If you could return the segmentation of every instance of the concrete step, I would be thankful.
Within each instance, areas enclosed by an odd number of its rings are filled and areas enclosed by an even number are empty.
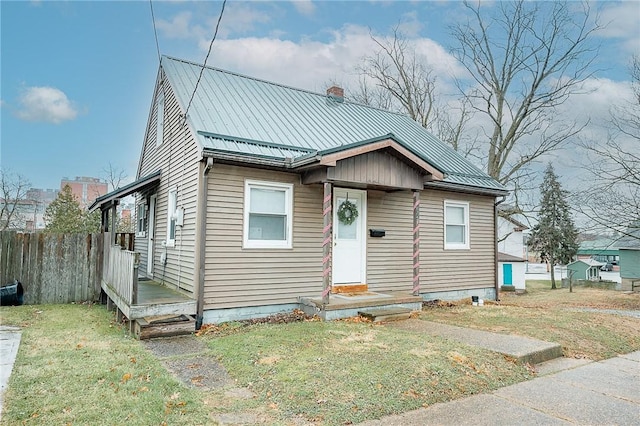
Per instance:
[[[188,315],[165,315],[161,316],[140,318],[135,320],[133,329],[134,333],[138,339],[143,340],[155,338],[167,337],[185,335],[191,334],[195,332],[195,317]]]
[[[359,311],[358,315],[369,319],[374,322],[393,321],[402,320],[410,318],[411,314],[411,310],[407,308],[396,307],[394,308],[390,308],[374,310]]]

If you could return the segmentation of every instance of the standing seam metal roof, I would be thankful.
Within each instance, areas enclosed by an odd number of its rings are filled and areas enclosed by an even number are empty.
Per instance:
[[[196,138],[204,150],[220,150],[258,156],[283,158],[301,156],[313,151],[326,151],[391,134],[397,136],[407,148],[436,168],[445,173],[445,181],[456,184],[501,190],[505,188],[407,116],[347,101],[337,102],[324,95],[285,86],[213,68],[206,67],[188,113],[188,118],[197,133]],[[164,56],[161,65],[184,111],[192,94],[202,66],[198,64]],[[206,134],[225,135],[225,137],[211,137]]]

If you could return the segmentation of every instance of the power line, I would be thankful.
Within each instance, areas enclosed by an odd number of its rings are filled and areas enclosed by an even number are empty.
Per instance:
[[[226,0],[224,0],[221,9],[220,14],[218,19],[213,37],[210,43],[208,51],[201,69],[198,79],[196,83],[190,99],[187,105],[184,116],[185,122],[190,107],[203,74],[215,40],[218,32],[220,23],[223,15],[226,3]]]
[[[159,46],[157,32],[155,19],[153,7],[152,0],[149,0],[150,7],[151,11],[152,20],[154,32],[155,40],[157,51],[158,59],[160,63],[161,59],[161,58]]]

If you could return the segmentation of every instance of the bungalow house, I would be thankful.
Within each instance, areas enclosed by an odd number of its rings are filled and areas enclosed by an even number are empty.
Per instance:
[[[135,183],[99,198],[91,208],[102,208],[105,228],[109,228],[108,214],[123,196],[136,193],[137,225],[133,265],[139,277],[131,278],[138,284],[159,283],[184,299],[181,308],[198,317],[196,325],[263,316],[300,308],[328,319],[351,315],[363,306],[377,310],[396,305],[420,310],[422,300],[463,298],[475,295],[485,299],[497,299],[496,200],[508,194],[504,187],[406,116],[346,101],[340,88],[332,87],[324,94],[313,93],[165,56],[161,61]],[[151,312],[165,313],[158,298],[152,310],[134,312],[142,302],[133,302],[131,294],[141,298],[141,290],[131,291],[122,299],[107,278],[102,284],[110,298],[120,299],[128,319]]]

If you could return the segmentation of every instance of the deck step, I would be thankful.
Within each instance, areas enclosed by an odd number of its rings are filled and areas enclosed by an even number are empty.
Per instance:
[[[134,333],[138,339],[143,340],[155,338],[176,336],[192,334],[195,330],[195,317],[190,315],[163,315],[160,316],[140,318],[135,320],[134,329]]]
[[[411,309],[399,307],[394,308],[389,308],[385,309],[373,310],[359,311],[358,315],[369,319],[374,322],[391,321],[402,320],[410,318],[411,314]]]

